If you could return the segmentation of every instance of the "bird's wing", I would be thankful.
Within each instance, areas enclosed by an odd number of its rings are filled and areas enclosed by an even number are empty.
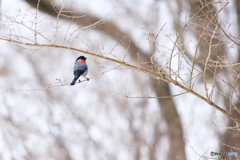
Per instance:
[[[75,78],[77,78],[78,79],[82,74],[85,78],[84,73],[87,71],[81,70],[74,70],[74,74]]]

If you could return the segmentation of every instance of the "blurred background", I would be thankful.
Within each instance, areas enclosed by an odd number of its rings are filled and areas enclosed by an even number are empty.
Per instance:
[[[179,59],[185,59],[179,53],[198,57],[199,61],[207,59],[210,39],[212,48],[211,60],[217,59],[235,65],[229,69],[218,70],[214,67],[208,68],[207,72],[209,79],[215,79],[207,83],[217,88],[212,97],[213,101],[226,110],[230,110],[233,115],[240,118],[239,112],[236,108],[240,109],[238,92],[233,96],[234,91],[239,89],[238,78],[239,48],[237,42],[239,33],[240,15],[240,0],[234,0],[218,1],[207,0],[110,0],[1,0],[0,83],[0,159],[7,160],[123,160],[178,160],[211,159],[210,152],[236,152],[240,154],[239,147],[240,138],[239,129],[233,128],[236,124],[230,120],[205,102],[189,93],[174,97],[162,98],[143,98],[169,96],[185,92],[174,85],[153,78],[146,74],[119,66],[115,63],[74,51],[56,48],[32,47],[11,43],[1,38],[15,39],[24,43],[55,44],[69,46],[131,63],[143,65],[151,62],[150,58],[153,54],[151,41],[156,43],[154,58],[160,66],[164,66],[169,55],[173,54],[172,67],[178,68],[180,64]],[[88,76],[92,79],[87,82],[78,83],[74,86],[68,85],[73,78],[73,67],[75,59],[81,55],[86,56],[89,69]],[[194,89],[204,96],[204,81],[200,77],[194,81]],[[217,82],[216,77],[222,80],[227,77],[232,77],[229,83],[225,83],[221,86],[214,86]],[[213,23],[214,17],[221,24],[225,33],[217,27],[219,23]],[[195,66],[201,73],[204,69],[201,65]],[[183,78],[187,83],[187,76],[183,73]],[[235,85],[230,85],[233,80]]]

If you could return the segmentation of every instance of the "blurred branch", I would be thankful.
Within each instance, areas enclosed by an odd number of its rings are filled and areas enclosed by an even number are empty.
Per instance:
[[[61,19],[64,19],[69,21],[69,17],[70,17],[74,19],[74,23],[81,25],[79,26],[84,26],[88,27],[89,25],[91,26],[96,23],[100,21],[100,18],[98,18],[92,15],[86,15],[78,10],[76,15],[76,11],[72,11],[72,9],[66,8],[63,10],[68,12],[64,12],[65,17],[58,14],[60,10],[56,10],[53,8],[61,8],[60,6],[56,6],[52,1],[48,0],[41,0],[40,4],[39,5],[39,10],[49,14],[50,15],[54,17],[61,16]],[[132,53],[131,56],[135,55],[139,52],[144,60],[148,59],[147,53],[146,53],[139,48],[132,40],[130,43],[131,43],[130,47],[128,44],[129,44],[129,40],[128,35],[119,29],[120,28],[114,25],[114,24],[110,22],[104,21],[101,25],[95,26],[94,25],[94,29],[102,32],[106,34],[107,35],[109,35],[118,42],[121,38],[121,45],[122,45],[126,48],[128,48],[128,52]],[[38,7],[37,6],[38,0],[24,0],[29,4],[34,8]]]

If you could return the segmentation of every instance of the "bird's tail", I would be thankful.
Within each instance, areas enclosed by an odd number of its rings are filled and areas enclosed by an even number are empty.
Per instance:
[[[75,84],[77,80],[78,79],[74,78],[71,83],[70,85],[75,85]]]

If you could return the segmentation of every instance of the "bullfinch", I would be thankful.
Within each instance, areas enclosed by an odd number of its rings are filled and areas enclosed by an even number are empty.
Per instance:
[[[76,82],[81,75],[87,79],[88,80],[90,79],[86,77],[86,76],[88,72],[88,67],[86,63],[86,60],[87,58],[83,56],[81,56],[77,58],[75,62],[74,69],[74,73],[73,71],[74,77],[74,78],[71,83],[70,85],[75,85]]]

